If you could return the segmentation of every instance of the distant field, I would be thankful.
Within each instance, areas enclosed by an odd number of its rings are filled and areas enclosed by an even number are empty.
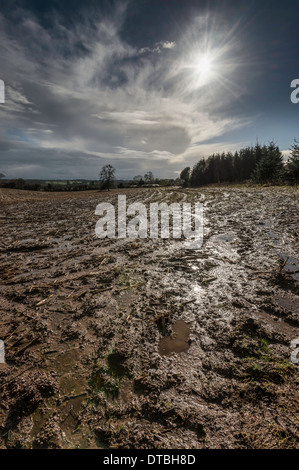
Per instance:
[[[95,190],[91,190],[76,192],[77,191],[63,192],[59,191],[57,192],[53,191],[53,192],[36,191],[20,190],[5,188],[0,188],[0,203],[8,203],[22,201],[41,200],[50,199],[48,200],[57,199],[67,199],[72,198],[77,199],[81,199],[93,197],[107,197],[113,194],[125,194],[136,191],[145,191],[145,189],[126,188],[120,189],[111,189],[110,192],[106,191]]]
[[[44,181],[41,183],[46,184],[60,185],[75,184],[81,184],[86,183],[86,181],[80,180],[64,180],[66,181],[60,180],[50,180],[48,181]]]

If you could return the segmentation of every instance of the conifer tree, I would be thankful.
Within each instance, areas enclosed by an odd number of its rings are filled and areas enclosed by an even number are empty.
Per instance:
[[[291,182],[297,186],[299,183],[299,142],[296,138],[291,148],[291,155],[287,165],[287,176],[290,182]]]
[[[269,183],[273,184],[278,182],[282,175],[283,165],[283,157],[277,145],[272,141],[268,146],[264,146],[262,150],[262,155],[253,172],[252,177],[255,182],[259,184]]]

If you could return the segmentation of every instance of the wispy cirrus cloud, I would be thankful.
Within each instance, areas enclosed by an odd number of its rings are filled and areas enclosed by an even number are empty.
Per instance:
[[[112,13],[103,17],[92,17],[87,13],[70,28],[58,14],[49,27],[44,26],[31,11],[18,9],[13,17],[0,15],[0,57],[7,93],[5,106],[0,106],[1,131],[0,158],[2,171],[10,177],[79,177],[94,178],[102,165],[109,162],[117,167],[119,177],[131,177],[143,170],[152,170],[156,175],[172,177],[185,164],[194,164],[204,153],[214,150],[215,144],[202,145],[205,141],[221,137],[227,132],[248,124],[248,120],[232,114],[226,115],[223,110],[232,99],[239,99],[245,90],[235,87],[233,95],[228,88],[223,95],[223,86],[237,70],[237,64],[229,62],[229,44],[207,44],[205,22],[196,17],[186,32],[178,38],[160,41],[158,37],[151,47],[137,48],[125,42],[120,33],[126,13],[124,3]],[[196,69],[195,58],[207,48],[215,62],[211,83],[199,80],[200,71]],[[221,150],[226,144],[219,143],[217,149]]]

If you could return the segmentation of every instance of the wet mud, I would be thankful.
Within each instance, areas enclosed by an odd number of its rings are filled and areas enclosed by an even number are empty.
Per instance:
[[[179,449],[218,448],[298,448],[298,365],[291,363],[291,341],[299,337],[299,267],[299,194],[292,188],[264,188],[224,187],[191,190],[151,188],[63,194],[39,193],[0,189],[0,214],[1,228],[0,251],[0,339],[4,341],[6,364],[0,364],[0,448],[117,448]],[[186,249],[182,240],[142,239],[99,239],[95,238],[95,206],[102,201],[117,204],[117,194],[127,194],[127,204],[134,202],[202,202],[204,206],[204,242],[200,249]]]

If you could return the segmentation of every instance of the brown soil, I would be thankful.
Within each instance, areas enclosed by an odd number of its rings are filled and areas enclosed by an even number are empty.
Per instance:
[[[6,364],[0,365],[0,448],[182,448],[298,448],[298,365],[290,363],[291,341],[298,337],[299,311],[298,263],[299,217],[298,194],[291,188],[221,188],[190,190],[148,188],[106,192],[44,193],[0,189],[1,238],[0,243],[1,270],[0,337],[5,343]],[[95,238],[95,206],[103,200],[116,204],[118,194],[126,194],[128,202],[204,202],[204,245],[198,250],[185,249],[181,240],[122,239],[102,240]],[[168,347],[165,356],[160,344]]]

